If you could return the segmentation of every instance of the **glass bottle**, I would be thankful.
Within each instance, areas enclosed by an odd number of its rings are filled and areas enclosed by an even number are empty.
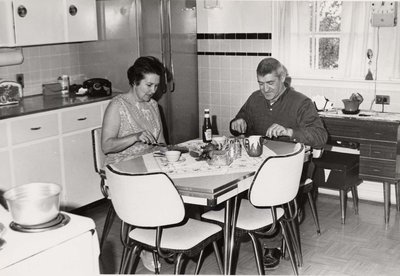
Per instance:
[[[204,118],[202,130],[202,138],[204,143],[210,143],[212,140],[212,127],[210,118],[209,109],[205,109],[204,112]]]

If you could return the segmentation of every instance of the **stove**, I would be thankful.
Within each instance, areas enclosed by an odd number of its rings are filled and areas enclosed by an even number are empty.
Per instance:
[[[48,222],[36,225],[29,226],[21,225],[17,223],[13,222],[10,223],[10,228],[15,231],[27,233],[35,233],[47,231],[59,228],[68,224],[70,220],[70,218],[67,214],[61,213],[59,213],[57,217],[52,220]]]

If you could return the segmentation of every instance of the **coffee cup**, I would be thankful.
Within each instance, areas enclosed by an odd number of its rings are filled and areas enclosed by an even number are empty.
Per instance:
[[[244,138],[244,147],[248,155],[252,157],[258,157],[262,154],[263,150],[262,137],[261,135],[253,135],[246,138]]]

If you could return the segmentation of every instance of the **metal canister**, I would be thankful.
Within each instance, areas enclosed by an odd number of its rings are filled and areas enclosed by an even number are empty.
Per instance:
[[[67,75],[63,75],[58,78],[61,85],[61,93],[64,94],[68,94],[69,92],[69,76]]]

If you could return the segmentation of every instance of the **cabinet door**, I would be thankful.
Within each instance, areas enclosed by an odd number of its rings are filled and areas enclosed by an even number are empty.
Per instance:
[[[9,152],[7,151],[1,151],[0,149],[0,193],[12,187],[11,170],[10,165]]]
[[[65,0],[66,4],[66,13],[67,19],[66,34],[68,42],[81,41],[97,40],[98,36],[97,31],[97,25],[96,4],[95,0]]]
[[[8,135],[7,131],[6,124],[5,122],[0,122],[0,149],[4,147],[7,147],[8,143],[7,140]]]
[[[64,158],[65,177],[66,197],[66,203],[68,207],[76,208],[93,202],[103,198],[100,189],[100,176],[95,172],[92,146],[91,133],[89,130],[78,134],[67,135],[62,138]]]
[[[19,147],[13,149],[13,163],[16,185],[18,185],[33,182],[49,182],[62,185],[61,162],[59,140],[56,138],[37,143],[33,143],[27,146]]]
[[[18,45],[34,45],[52,43],[59,43],[65,41],[65,32],[64,27],[65,13],[63,0],[13,0],[13,7],[16,43]]]

